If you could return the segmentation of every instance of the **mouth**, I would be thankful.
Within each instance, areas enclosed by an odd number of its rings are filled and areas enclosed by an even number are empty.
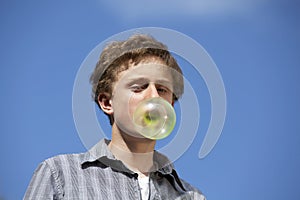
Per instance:
[[[151,110],[150,110],[146,112],[145,113],[142,120],[143,120],[143,125],[148,126],[155,126],[161,119],[161,112],[160,114],[159,110],[153,109]]]
[[[133,120],[136,130],[141,134],[146,137],[153,139],[161,139],[169,135],[173,129],[176,121],[176,116],[172,106],[167,102],[159,98],[153,98],[145,101],[138,105],[135,111],[133,116]]]

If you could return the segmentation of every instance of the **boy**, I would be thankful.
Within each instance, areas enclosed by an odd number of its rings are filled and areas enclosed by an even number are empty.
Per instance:
[[[156,97],[162,98],[172,105],[183,94],[183,81],[182,72],[176,61],[169,52],[166,46],[149,36],[139,34],[131,37],[125,41],[113,42],[106,46],[102,52],[99,60],[91,77],[91,81],[93,88],[93,96],[96,103],[103,112],[108,116],[112,129],[112,140],[102,140],[87,153],[68,155],[61,155],[48,159],[40,164],[35,172],[24,198],[25,199],[118,199],[126,200],[139,199],[143,200],[154,199],[205,199],[201,192],[179,178],[170,161],[163,155],[154,150],[156,140],[142,136],[135,128],[131,120],[136,107],[143,100]]]

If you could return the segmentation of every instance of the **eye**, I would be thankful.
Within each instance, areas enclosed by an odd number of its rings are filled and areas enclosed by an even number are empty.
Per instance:
[[[131,91],[132,91],[136,93],[142,92],[144,90],[148,87],[148,84],[143,84],[141,85],[135,84],[130,87]]]
[[[157,90],[158,93],[163,94],[167,94],[169,91],[169,89],[165,87],[158,87]]]

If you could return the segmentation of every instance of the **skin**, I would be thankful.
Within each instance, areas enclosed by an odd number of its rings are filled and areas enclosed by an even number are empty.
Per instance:
[[[113,115],[115,120],[112,126],[112,139],[109,145],[110,149],[116,158],[122,161],[128,168],[142,176],[147,176],[149,171],[153,164],[152,157],[156,141],[144,137],[135,131],[132,121],[132,117],[136,107],[140,102],[146,99],[156,97],[161,97],[173,105],[172,86],[173,84],[171,74],[167,66],[160,60],[152,58],[131,67],[127,70],[120,73],[118,77],[118,81],[114,84],[113,94],[111,95],[104,93],[100,94],[99,99],[99,103],[103,111],[110,115]]]

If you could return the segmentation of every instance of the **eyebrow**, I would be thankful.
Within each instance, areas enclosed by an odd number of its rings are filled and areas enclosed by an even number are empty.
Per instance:
[[[127,85],[131,85],[135,83],[140,83],[151,82],[150,79],[143,77],[139,77],[135,78],[132,78],[128,80],[130,82],[127,82]],[[155,80],[155,84],[158,84],[166,86],[172,86],[172,82],[170,80],[166,79],[157,79],[159,80]]]
[[[129,78],[128,81],[131,82],[144,82],[149,81],[149,79],[142,77],[136,77],[132,78]]]

